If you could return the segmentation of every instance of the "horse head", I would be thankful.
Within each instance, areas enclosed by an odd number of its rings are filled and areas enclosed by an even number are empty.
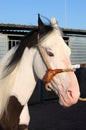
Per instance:
[[[51,89],[57,94],[58,94],[59,98],[59,103],[64,106],[70,106],[73,104],[77,103],[78,100],[80,95],[79,87],[77,79],[72,68],[71,62],[70,59],[71,50],[70,49],[65,42],[62,37],[61,32],[58,26],[56,19],[54,18],[51,19],[50,26],[45,26],[39,16],[38,21],[38,40],[37,51],[35,55],[34,60],[33,67],[34,65],[34,70],[38,78],[39,78],[48,84]],[[48,32],[45,34],[46,30]]]

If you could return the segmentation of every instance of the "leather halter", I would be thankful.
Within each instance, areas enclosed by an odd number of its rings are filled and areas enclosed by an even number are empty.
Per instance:
[[[47,71],[43,79],[44,82],[47,83],[51,82],[51,81],[55,75],[63,72],[74,72],[74,69],[69,68],[65,69],[54,69],[53,71],[48,61],[47,60],[46,56],[46,52],[43,46],[39,45],[38,44],[38,49],[45,64],[47,68]]]

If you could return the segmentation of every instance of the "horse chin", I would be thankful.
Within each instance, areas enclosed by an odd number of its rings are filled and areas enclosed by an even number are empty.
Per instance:
[[[72,92],[65,92],[67,93],[63,92],[63,93],[58,91],[58,90],[51,86],[53,85],[50,84],[49,84],[45,85],[45,87],[46,91],[50,92],[53,91],[58,95],[59,99],[59,104],[64,107],[69,107],[77,103],[78,102],[78,98],[76,98],[72,97]]]
[[[59,97],[59,104],[64,107],[69,107],[73,104],[68,104],[62,96],[60,99]],[[62,99],[61,100],[61,98],[62,98]]]
[[[62,106],[67,107],[69,107],[74,104],[68,103],[67,102],[63,96],[59,94],[59,92],[55,89],[52,88],[51,85],[46,85],[45,87],[46,91],[50,92],[53,91],[57,94],[55,95],[58,95],[59,99],[59,104]]]
[[[67,92],[63,94],[60,93],[59,96],[59,101],[60,105],[64,106],[65,107],[69,107],[77,103],[79,98],[79,96],[77,97],[73,96],[72,92]]]

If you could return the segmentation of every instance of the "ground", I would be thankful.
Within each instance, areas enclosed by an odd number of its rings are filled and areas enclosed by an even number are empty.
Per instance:
[[[45,102],[41,104],[37,104],[31,105],[29,106],[31,119],[29,126],[29,130],[86,130],[86,102],[82,102],[80,101],[75,105],[72,106],[68,108],[65,108],[59,105],[58,100],[54,101],[51,101]]]

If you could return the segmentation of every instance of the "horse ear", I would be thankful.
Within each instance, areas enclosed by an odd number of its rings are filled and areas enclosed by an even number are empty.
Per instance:
[[[51,19],[51,23],[52,27],[58,27],[58,23],[55,18],[56,17],[52,17]]]
[[[40,14],[38,14],[38,26],[39,32],[43,32],[45,30],[45,26],[40,17]]]

